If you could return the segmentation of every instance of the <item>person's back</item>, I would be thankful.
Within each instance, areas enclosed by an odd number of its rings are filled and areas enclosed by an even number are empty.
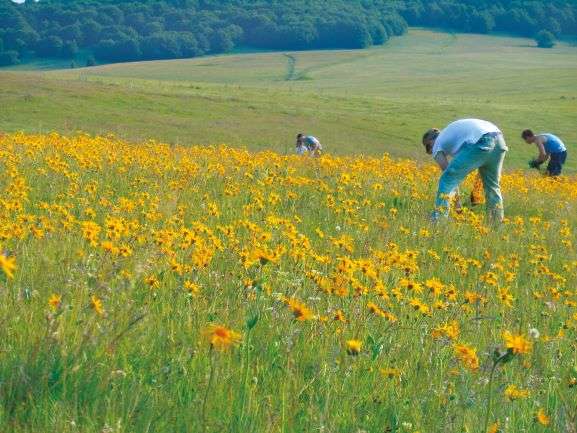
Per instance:
[[[319,140],[316,137],[312,136],[306,136],[305,138],[305,142],[309,150],[309,151],[322,150],[322,147]]]
[[[497,126],[487,121],[479,119],[461,119],[451,123],[441,131],[434,144],[432,153],[434,158],[437,152],[443,152],[449,156],[454,156],[459,150],[464,143],[476,143],[484,134],[493,133],[497,134],[501,132]]]
[[[547,133],[538,134],[538,137],[544,137],[543,144],[545,151],[549,154],[560,153],[566,151],[566,147],[562,140],[554,134]]]

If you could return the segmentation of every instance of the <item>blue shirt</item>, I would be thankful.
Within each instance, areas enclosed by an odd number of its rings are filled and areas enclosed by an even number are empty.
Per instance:
[[[560,138],[553,134],[548,133],[540,134],[540,136],[545,137],[544,145],[545,151],[548,154],[557,153],[561,153],[566,151],[566,146]]]

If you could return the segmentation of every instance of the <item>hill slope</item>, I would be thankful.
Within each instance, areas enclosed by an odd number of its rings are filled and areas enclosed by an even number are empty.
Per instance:
[[[523,167],[533,150],[519,142],[519,131],[526,127],[553,131],[564,137],[572,150],[577,139],[575,102],[577,98],[577,48],[564,44],[553,50],[532,49],[530,40],[493,36],[453,35],[412,29],[406,37],[395,40],[386,47],[359,51],[330,51],[236,55],[189,60],[122,64],[41,74],[1,74],[1,106],[0,127],[4,129],[51,130],[69,131],[79,129],[98,133],[113,132],[128,138],[139,139],[150,137],[181,143],[223,143],[247,146],[254,149],[271,148],[279,151],[292,150],[294,133],[304,130],[319,136],[330,152],[379,154],[385,151],[400,156],[423,158],[418,142],[422,131],[432,125],[443,125],[457,117],[472,116],[493,120],[504,129],[511,146],[508,167]],[[569,167],[577,167],[570,157]]]

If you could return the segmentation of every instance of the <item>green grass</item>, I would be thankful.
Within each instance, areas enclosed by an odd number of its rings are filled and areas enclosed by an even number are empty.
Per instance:
[[[413,29],[407,36],[394,39],[387,46],[366,50],[244,54],[184,60],[131,63],[43,73],[0,73],[0,128],[7,130],[45,131],[56,130],[65,132],[80,129],[93,133],[114,133],[129,139],[155,138],[170,142],[208,144],[223,143],[255,149],[270,148],[281,152],[292,151],[295,132],[304,131],[317,135],[329,152],[379,154],[385,152],[404,157],[423,159],[419,142],[423,131],[433,125],[442,126],[455,118],[471,116],[492,120],[504,130],[511,149],[507,163],[508,167],[523,167],[534,151],[519,140],[519,132],[526,127],[555,132],[565,139],[572,152],[577,141],[575,104],[577,100],[577,47],[564,43],[551,50],[536,49],[531,40],[498,36],[456,35]],[[570,156],[567,168],[575,170],[577,165]]]

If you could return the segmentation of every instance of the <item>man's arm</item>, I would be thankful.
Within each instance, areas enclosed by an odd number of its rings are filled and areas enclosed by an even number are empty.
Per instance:
[[[440,151],[435,154],[434,159],[437,163],[443,172],[445,171],[449,164],[449,162],[444,152]],[[455,193],[455,207],[459,212],[462,208],[462,205],[460,197],[460,191],[458,186],[454,191]]]
[[[434,155],[434,159],[437,163],[443,172],[444,171],[445,171],[448,166],[448,161],[446,156],[444,152],[440,151]]]
[[[536,160],[536,162],[540,164],[544,162],[548,159],[549,155],[545,152],[544,144],[542,140],[537,140],[536,145],[538,149],[539,154]]]

